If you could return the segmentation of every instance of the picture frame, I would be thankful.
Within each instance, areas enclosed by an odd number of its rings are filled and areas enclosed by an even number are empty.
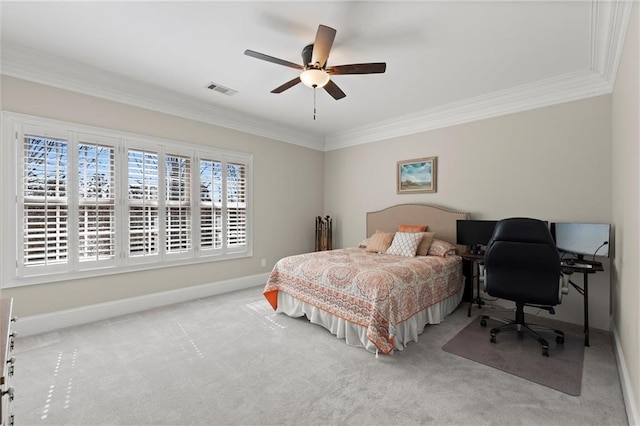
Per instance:
[[[397,162],[397,194],[403,194],[426,193],[433,193],[437,192],[437,157],[429,157],[400,161]]]

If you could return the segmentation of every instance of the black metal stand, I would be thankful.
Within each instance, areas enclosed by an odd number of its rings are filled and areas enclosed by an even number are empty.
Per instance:
[[[573,287],[583,296],[584,312],[584,333],[585,339],[584,344],[587,348],[590,346],[589,337],[589,324],[588,301],[588,276],[589,272],[585,271],[583,273],[583,287],[581,287],[569,279],[569,284]]]
[[[483,263],[484,255],[481,254],[465,252],[461,256],[468,266],[466,269],[465,277],[471,282],[467,286],[468,295],[467,300],[469,301],[468,314],[470,318],[473,305],[477,303],[479,309],[486,303],[480,298],[479,264]],[[476,287],[475,296],[474,295],[474,282]]]

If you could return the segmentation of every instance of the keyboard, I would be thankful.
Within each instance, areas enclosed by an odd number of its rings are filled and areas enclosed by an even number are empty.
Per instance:
[[[561,261],[561,266],[571,268],[577,268],[582,269],[584,268],[589,269],[594,267],[595,266],[591,263],[575,262],[571,264],[565,261]]]

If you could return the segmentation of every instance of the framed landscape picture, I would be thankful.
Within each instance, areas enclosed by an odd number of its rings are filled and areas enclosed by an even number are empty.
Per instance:
[[[437,176],[437,156],[417,159],[401,161],[397,162],[397,194],[420,193],[432,193],[436,192]]]

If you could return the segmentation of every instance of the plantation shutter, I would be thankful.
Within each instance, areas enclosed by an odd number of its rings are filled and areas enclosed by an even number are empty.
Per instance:
[[[6,180],[5,203],[11,207],[4,212],[6,224],[15,227],[15,232],[9,232],[2,242],[8,268],[2,270],[8,285],[28,285],[141,270],[153,267],[171,267],[204,262],[243,258],[252,255],[251,227],[251,181],[252,155],[146,136],[139,136],[15,113],[4,112],[2,117],[4,145],[0,161]]]
[[[80,262],[98,261],[116,258],[116,222],[115,159],[115,151],[114,147],[85,142],[81,142],[78,146],[78,232],[79,241],[78,252]]]
[[[25,135],[23,141],[23,172],[21,188],[23,233],[22,234],[22,266],[27,267],[67,264],[69,255],[68,232],[68,196],[67,191],[68,165],[68,144],[66,140],[35,135]]]
[[[247,191],[246,164],[230,163],[227,166],[227,188],[226,192],[227,196],[227,247],[239,247],[246,246],[247,242],[247,205],[246,201]]]
[[[191,215],[191,158],[186,156],[182,156],[170,154],[165,157],[165,219],[166,253],[181,253],[191,251],[192,247],[191,240],[192,236]]]
[[[218,249],[222,249],[222,163],[218,161],[208,160],[200,160],[200,248],[204,250]]]
[[[129,238],[129,253],[130,257],[150,256],[157,255],[159,251],[159,212],[158,208],[159,186],[159,173],[158,154],[154,152],[141,150],[128,150],[128,194]]]

